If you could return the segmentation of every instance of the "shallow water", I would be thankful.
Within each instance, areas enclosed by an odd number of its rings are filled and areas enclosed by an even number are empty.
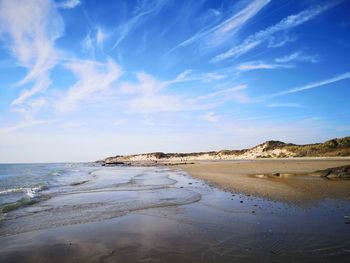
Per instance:
[[[350,255],[350,221],[346,216],[350,215],[350,200],[335,200],[329,199],[301,206],[266,200],[256,197],[222,191],[203,182],[190,177],[183,172],[159,167],[97,167],[86,165],[64,166],[62,174],[47,182],[49,188],[37,193],[38,197],[46,196],[40,202],[8,212],[0,224],[0,262],[136,262],[285,262],[347,262]]]

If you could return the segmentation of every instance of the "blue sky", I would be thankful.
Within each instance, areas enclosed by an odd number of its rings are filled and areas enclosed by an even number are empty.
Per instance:
[[[350,1],[327,0],[323,1],[310,0],[296,1],[258,0],[244,1],[224,0],[220,1],[130,0],[107,1],[79,0],[58,1],[40,0],[0,0],[0,162],[91,161],[111,155],[154,151],[179,152],[245,148],[272,139],[296,143],[312,143],[350,134],[350,62]]]

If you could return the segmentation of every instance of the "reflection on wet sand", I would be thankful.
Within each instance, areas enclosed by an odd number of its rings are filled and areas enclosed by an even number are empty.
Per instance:
[[[350,215],[349,200],[329,199],[303,205],[272,201],[257,197],[224,191],[209,186],[201,180],[193,179],[183,172],[158,168],[119,167],[98,169],[91,174],[93,179],[88,182],[65,188],[50,190],[50,199],[9,213],[0,228],[0,262],[190,262],[347,262],[350,252],[350,226],[345,216]]]

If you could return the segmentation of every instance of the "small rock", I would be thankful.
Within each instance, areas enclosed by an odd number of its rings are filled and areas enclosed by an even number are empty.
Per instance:
[[[242,199],[240,202],[241,203],[243,203]]]

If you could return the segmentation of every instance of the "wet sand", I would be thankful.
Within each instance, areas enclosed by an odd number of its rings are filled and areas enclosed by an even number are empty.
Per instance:
[[[180,169],[168,169],[160,167],[111,167],[95,169],[89,176],[89,181],[82,184],[69,185],[51,191],[50,199],[33,205],[10,212],[0,224],[0,262],[347,262],[350,255],[350,200],[329,198],[302,205],[271,200],[234,191],[224,191],[208,184],[202,180],[191,177]]]
[[[343,159],[268,159],[232,161],[198,162],[199,163],[179,166],[184,170],[196,178],[202,179],[223,189],[262,197],[274,200],[303,203],[304,202],[321,200],[327,198],[336,198],[350,200],[350,180],[330,180],[325,178],[321,178],[315,171],[322,170],[327,168],[340,166],[350,164],[350,159]],[[277,172],[279,176],[274,176]]]

